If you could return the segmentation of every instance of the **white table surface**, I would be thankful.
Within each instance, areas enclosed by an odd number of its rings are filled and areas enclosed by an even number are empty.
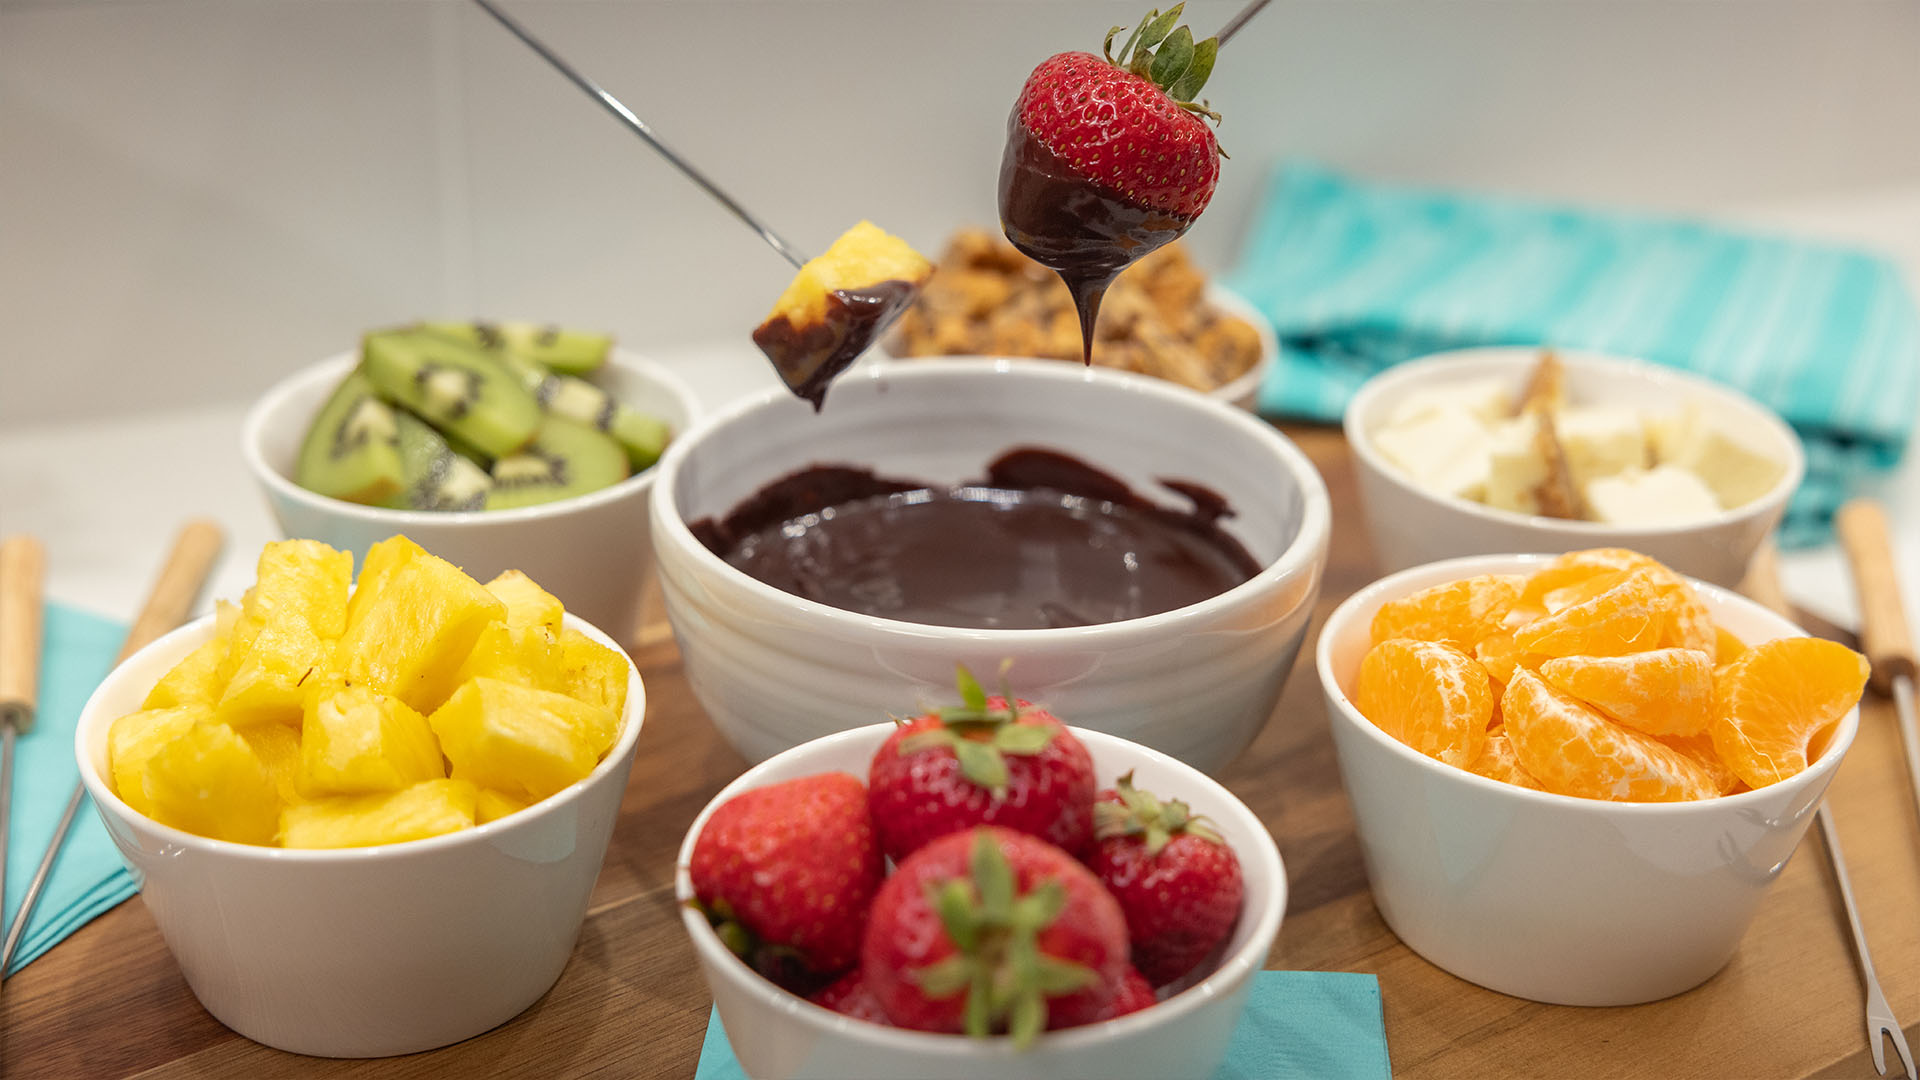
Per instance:
[[[235,598],[252,582],[254,554],[278,533],[237,449],[244,405],[215,405],[208,408],[89,422],[16,427],[0,432],[0,533],[33,532],[49,546],[48,591],[53,600],[127,620],[147,591],[178,523],[196,515],[213,518],[228,530],[228,547],[203,602],[209,607],[213,597]],[[1909,281],[1920,287],[1920,189],[1733,209],[1725,216],[1731,221],[1875,247],[1905,265]],[[778,382],[743,330],[740,340],[652,355],[685,377],[708,410]],[[1836,548],[1785,553],[1782,570],[1788,594],[1801,606],[1843,626],[1853,626],[1858,616],[1850,582]],[[1911,451],[1878,493],[1887,503],[1910,614],[1920,603],[1920,452]]]

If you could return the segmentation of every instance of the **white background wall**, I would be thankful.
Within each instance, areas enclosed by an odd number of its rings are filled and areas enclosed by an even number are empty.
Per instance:
[[[539,317],[612,328],[641,351],[748,333],[786,280],[785,266],[474,8],[451,0],[0,0],[0,426],[245,400],[296,366],[350,345],[365,326],[431,314]],[[1191,239],[1212,267],[1229,263],[1270,170],[1283,155],[1303,155],[1376,175],[1661,209],[1721,213],[1756,204],[1920,188],[1920,3],[1915,0],[1277,0],[1224,54],[1207,96],[1226,114],[1220,137],[1232,155],[1214,205]],[[814,251],[862,215],[931,247],[959,223],[991,223],[1004,117],[1027,70],[1054,50],[1097,47],[1107,25],[1130,22],[1147,0],[519,0],[512,9],[801,246]],[[1238,4],[1194,0],[1188,14],[1206,32]]]

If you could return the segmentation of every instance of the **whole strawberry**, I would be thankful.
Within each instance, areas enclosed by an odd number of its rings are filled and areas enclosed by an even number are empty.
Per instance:
[[[690,859],[689,871],[697,903],[730,949],[771,978],[799,975],[831,976],[852,968],[858,959],[867,910],[883,879],[883,863],[867,811],[866,791],[858,779],[846,773],[824,773],[749,790],[720,805],[703,825]]]
[[[1215,38],[1196,43],[1189,28],[1175,25],[1185,5],[1179,3],[1164,13],[1152,10],[1138,24],[1116,57],[1111,43],[1124,26],[1109,31],[1101,57],[1082,52],[1059,53],[1041,62],[1027,78],[1009,121],[1009,141],[1002,167],[1001,210],[1011,240],[1026,249],[1016,231],[1032,232],[1013,219],[1032,216],[1009,212],[1009,201],[1021,202],[1021,192],[1008,192],[1009,173],[1030,142],[1038,161],[1028,162],[1044,174],[1071,178],[1135,210],[1173,216],[1183,230],[1207,207],[1216,186],[1222,154],[1206,118],[1217,122],[1220,116],[1195,98],[1211,74],[1219,45]]]
[[[957,680],[964,705],[925,714],[898,727],[874,754],[869,773],[869,808],[883,852],[897,862],[933,839],[976,825],[996,825],[1035,835],[1078,856],[1090,844],[1095,778],[1086,747],[1052,715],[1008,694],[989,697],[963,667]]]
[[[1155,986],[1165,985],[1186,975],[1230,934],[1240,913],[1243,891],[1241,868],[1230,846],[1182,802],[1161,800],[1132,786],[1130,773],[1119,779],[1115,790],[1104,791],[1095,807],[1096,843],[1088,865],[1116,898],[1126,915],[1135,967]]]
[[[862,952],[861,979],[892,1023],[914,1029],[984,1036],[1007,1031],[1021,1047],[1050,1027],[1068,1027],[1103,1018],[1121,987],[1128,963],[1125,919],[1114,899],[1082,864],[1057,847],[1031,836],[1002,828],[981,827],[936,839],[899,864],[873,903]]]
[[[866,987],[860,970],[857,968],[810,996],[808,1000],[815,1004],[841,1014],[883,1025],[890,1024],[878,1001]]]

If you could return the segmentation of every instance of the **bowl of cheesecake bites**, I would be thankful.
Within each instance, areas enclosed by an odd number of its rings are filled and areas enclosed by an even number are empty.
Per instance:
[[[1389,573],[1440,559],[1492,552],[1562,552],[1598,546],[1640,550],[1688,575],[1730,587],[1738,582],[1752,553],[1776,526],[1805,471],[1804,451],[1790,427],[1774,413],[1737,391],[1683,372],[1622,357],[1521,347],[1456,350],[1397,365],[1366,382],[1347,407],[1343,428],[1354,450],[1361,498],[1381,567]]]

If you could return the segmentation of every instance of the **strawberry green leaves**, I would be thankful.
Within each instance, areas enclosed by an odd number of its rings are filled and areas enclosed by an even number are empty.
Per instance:
[[[1157,856],[1175,834],[1186,833],[1215,844],[1223,843],[1222,839],[1206,822],[1204,817],[1192,814],[1185,803],[1175,800],[1161,801],[1152,794],[1134,788],[1131,770],[1117,781],[1115,790],[1121,801],[1117,803],[1102,801],[1094,805],[1095,836],[1102,840],[1118,836],[1143,836],[1147,857]]]
[[[997,1021],[1004,1019],[1015,1046],[1025,1048],[1047,1027],[1047,998],[1073,993],[1097,981],[1097,972],[1083,965],[1044,954],[1038,944],[1039,935],[1060,917],[1067,904],[1066,888],[1057,880],[1047,878],[1022,895],[1012,868],[990,830],[978,830],[969,857],[969,878],[927,884],[927,897],[958,952],[918,971],[915,977],[922,992],[931,998],[950,998],[965,992],[964,1030],[973,1036],[991,1035]]]
[[[1185,3],[1179,3],[1164,12],[1152,10],[1142,19],[1117,55],[1112,50],[1112,41],[1125,27],[1111,27],[1103,44],[1103,52],[1109,62],[1151,82],[1182,107],[1218,121],[1218,116],[1202,103],[1195,105],[1194,100],[1211,75],[1219,47],[1217,37],[1196,42],[1190,28],[1176,25]]]
[[[1035,756],[1045,750],[1057,732],[1052,726],[1018,724],[1021,711],[1010,691],[1003,689],[1001,708],[990,708],[986,692],[965,666],[957,666],[956,682],[963,704],[937,710],[940,727],[913,735],[901,744],[902,753],[914,753],[937,748],[952,750],[966,779],[1000,797],[1006,794],[1010,778],[1004,755]]]

